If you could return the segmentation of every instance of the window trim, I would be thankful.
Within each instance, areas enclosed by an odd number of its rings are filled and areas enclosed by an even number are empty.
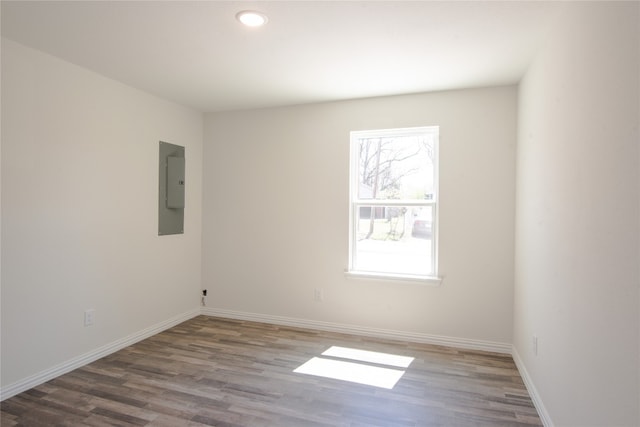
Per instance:
[[[414,275],[394,273],[364,272],[362,271],[347,271],[343,272],[348,279],[376,280],[387,281],[408,282],[437,287],[441,285],[444,279],[442,276],[420,275]]]
[[[439,126],[423,126],[418,127],[357,131],[350,131],[349,194],[349,232],[348,269],[344,272],[347,278],[407,281],[439,286],[443,279],[439,274],[439,153]],[[362,206],[433,206],[432,235],[433,272],[429,275],[420,275],[384,272],[373,272],[354,269],[356,262],[355,245],[357,241],[357,232],[355,224],[358,209]],[[434,134],[433,146],[434,154],[433,168],[434,178],[433,189],[434,195],[432,200],[380,199],[358,199],[359,178],[358,174],[360,161],[357,146],[357,140],[364,138],[386,137],[397,136],[412,136],[418,134]]]

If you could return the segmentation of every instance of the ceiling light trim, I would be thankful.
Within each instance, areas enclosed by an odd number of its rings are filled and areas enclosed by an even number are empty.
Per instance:
[[[252,10],[244,10],[236,13],[236,19],[245,26],[255,28],[260,27],[266,25],[268,21],[268,17],[263,13],[258,11]]]

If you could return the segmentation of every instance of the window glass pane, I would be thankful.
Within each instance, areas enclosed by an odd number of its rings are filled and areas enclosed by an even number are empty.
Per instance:
[[[433,248],[433,206],[420,207],[400,206],[374,206],[358,205],[356,209],[357,215],[355,219],[356,225],[355,241],[354,266],[357,271],[381,273],[392,273],[414,275],[432,275],[434,271],[432,252]]]
[[[434,147],[435,139],[433,133],[409,135],[369,137],[358,138],[357,142],[358,158],[358,199],[381,199],[434,200]]]

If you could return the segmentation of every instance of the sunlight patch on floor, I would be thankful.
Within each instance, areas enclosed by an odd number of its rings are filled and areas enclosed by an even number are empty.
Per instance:
[[[333,346],[321,354],[324,356],[329,356],[378,364],[403,368],[407,368],[415,358],[411,357],[403,356],[398,355],[361,350],[335,346]]]
[[[388,389],[392,389],[403,375],[405,371],[396,368],[407,368],[414,359],[409,357],[334,346],[322,353],[322,357],[314,357],[293,371],[299,373],[346,381]],[[385,366],[375,366],[372,364]]]

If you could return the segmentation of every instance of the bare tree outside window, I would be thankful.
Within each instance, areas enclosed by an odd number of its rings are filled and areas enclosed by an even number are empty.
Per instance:
[[[362,199],[370,198],[375,199],[399,199],[428,198],[433,195],[427,192],[428,187],[434,188],[427,176],[418,176],[427,166],[433,166],[433,147],[427,140],[426,136],[409,137],[405,136],[395,137],[385,137],[363,138],[359,140],[359,179],[361,192],[358,196]],[[370,216],[369,230],[365,240],[373,236],[375,220],[381,211],[375,208]],[[406,213],[406,209],[397,209],[391,209],[387,216],[397,219],[400,214]],[[397,220],[394,227],[390,231],[397,235]],[[416,176],[415,181],[408,180],[412,175]],[[423,192],[420,187],[421,183],[425,187]],[[387,238],[393,238],[390,234]]]

